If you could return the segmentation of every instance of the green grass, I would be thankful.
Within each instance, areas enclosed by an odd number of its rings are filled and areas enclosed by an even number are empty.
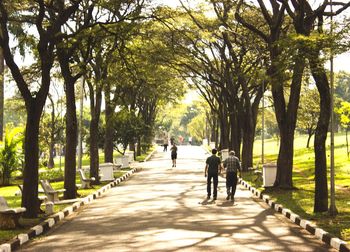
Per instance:
[[[319,226],[332,234],[349,242],[350,240],[350,191],[349,187],[350,183],[350,161],[347,156],[345,134],[335,134],[335,162],[336,182],[336,204],[339,214],[335,217],[330,217],[327,213],[317,214],[313,214],[314,192],[314,154],[313,147],[306,149],[306,143],[307,139],[306,136],[296,136],[294,143],[293,185],[297,188],[295,190],[285,191],[286,190],[266,189],[262,188],[261,182],[254,182],[255,176],[251,173],[247,173],[243,175],[244,179],[251,182],[254,186],[261,189],[274,200],[285,207],[290,209],[294,212],[302,217],[313,221]],[[276,139],[269,139],[264,142],[265,150],[265,162],[276,162],[279,147]],[[260,162],[261,158],[261,140],[255,142],[254,151],[254,159],[255,163]],[[329,155],[329,137],[327,143],[327,155]],[[309,143],[313,144],[313,138]]]
[[[144,161],[149,154],[153,151],[154,151],[155,147],[156,146],[152,146],[147,152],[141,155],[136,157],[136,161],[140,161],[138,162]]]
[[[61,161],[59,156],[58,156],[54,158],[54,162],[55,164],[54,168],[60,168],[60,166],[63,170],[65,163],[65,161],[64,156],[61,157]],[[88,155],[83,155],[82,160],[82,166],[86,166],[90,164],[90,160]],[[105,154],[101,153],[99,155],[99,163],[104,163],[104,155]],[[117,152],[114,152],[113,157],[114,158],[115,158],[122,155],[121,154]],[[77,161],[78,163],[78,160]]]

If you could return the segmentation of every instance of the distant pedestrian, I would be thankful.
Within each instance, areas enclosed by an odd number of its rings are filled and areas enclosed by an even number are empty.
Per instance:
[[[211,195],[211,181],[213,178],[213,200],[216,200],[217,198],[218,175],[221,171],[221,161],[220,159],[217,155],[216,157],[217,151],[216,149],[212,149],[212,154],[211,156],[207,158],[206,162],[205,171],[205,177],[207,177],[207,199],[210,199]]]
[[[167,152],[168,142],[168,138],[164,138],[163,144],[164,150],[163,148],[163,152]]]
[[[177,151],[178,150],[176,145],[174,142],[173,145],[170,150],[171,150],[171,151],[172,167],[176,167]]]
[[[239,159],[235,156],[235,152],[230,150],[228,158],[225,159],[223,163],[224,168],[226,168],[226,181],[227,195],[226,200],[229,200],[231,197],[231,201],[234,202],[234,197],[236,190],[237,183],[238,179],[237,176],[238,170],[241,176],[241,168]]]

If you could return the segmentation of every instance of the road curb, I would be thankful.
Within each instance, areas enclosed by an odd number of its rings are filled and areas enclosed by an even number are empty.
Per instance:
[[[285,208],[281,205],[271,200],[268,195],[262,193],[258,190],[250,185],[250,184],[242,179],[239,179],[239,183],[249,190],[254,195],[261,199],[266,203],[273,209],[278,212],[283,214],[286,217],[292,222],[303,228],[313,235],[315,235],[318,239],[341,252],[350,252],[350,244],[349,244],[342,240],[329,234],[329,233],[318,227],[314,225],[309,221],[301,218],[296,214],[295,214],[290,210]]]
[[[156,148],[141,162],[145,162],[148,161],[157,150],[157,148]]]
[[[78,210],[82,206],[86,205],[91,202],[100,197],[112,188],[115,187],[134,173],[143,169],[141,168],[134,168],[129,171],[122,176],[102,187],[94,193],[87,196],[80,201],[74,203],[70,206],[67,207],[61,211],[47,217],[48,218],[39,224],[31,228],[25,233],[18,234],[16,237],[5,243],[0,245],[0,252],[11,252],[16,250],[20,248],[24,244],[30,240],[49,231],[53,226],[65,218]]]

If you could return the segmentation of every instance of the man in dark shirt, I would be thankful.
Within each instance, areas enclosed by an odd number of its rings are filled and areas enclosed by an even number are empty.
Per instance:
[[[212,152],[212,156],[208,157],[206,161],[205,172],[205,177],[207,177],[207,198],[210,199],[211,193],[211,181],[213,178],[213,186],[214,184],[213,193],[213,199],[216,200],[217,198],[218,175],[221,171],[221,162],[220,158],[216,156],[217,150],[213,148]]]

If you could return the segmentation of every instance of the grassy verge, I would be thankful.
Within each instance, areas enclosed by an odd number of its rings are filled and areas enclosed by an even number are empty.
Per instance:
[[[293,184],[296,189],[288,191],[284,190],[268,189],[263,189],[260,181],[255,181],[255,175],[251,173],[245,173],[242,177],[256,187],[261,189],[265,193],[271,196],[271,198],[285,207],[290,209],[295,213],[306,219],[313,221],[318,226],[324,229],[334,235],[350,243],[350,167],[350,161],[347,156],[345,137],[343,134],[337,134],[335,138],[335,146],[336,196],[336,205],[339,213],[336,217],[332,217],[325,213],[313,213],[314,195],[314,153],[313,148],[306,148],[306,136],[299,136],[295,138],[294,147],[295,145],[293,171]],[[279,145],[277,143],[276,139],[270,139],[265,142],[265,162],[276,162]],[[254,159],[257,164],[261,159],[261,142],[257,140],[254,150]],[[327,143],[328,150],[329,152],[329,143]]]
[[[152,146],[147,152],[141,155],[136,157],[136,161],[142,162],[146,159],[149,154],[153,152],[156,148],[156,146]]]

